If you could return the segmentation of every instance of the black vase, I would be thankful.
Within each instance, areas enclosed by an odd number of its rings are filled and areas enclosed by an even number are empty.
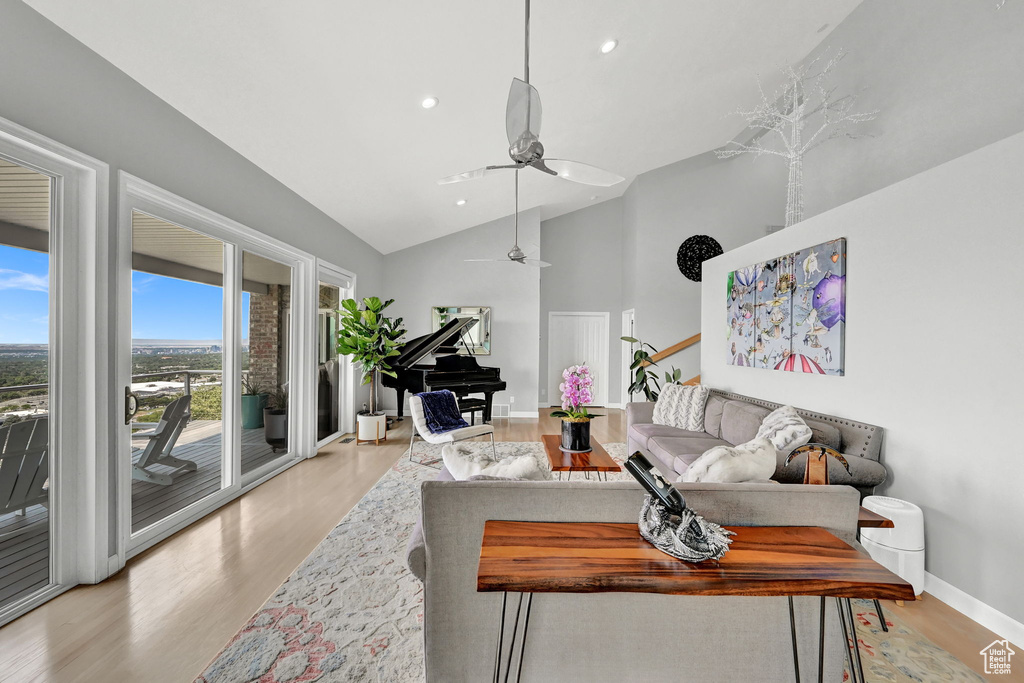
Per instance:
[[[573,421],[563,420],[561,431],[561,450],[569,452],[587,452],[591,450],[590,439],[590,421]]]

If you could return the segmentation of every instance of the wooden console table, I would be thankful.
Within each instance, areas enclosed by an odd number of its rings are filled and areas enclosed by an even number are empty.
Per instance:
[[[852,680],[864,682],[850,598],[913,599],[911,585],[820,527],[726,527],[736,533],[729,551],[721,561],[690,564],[660,552],[641,537],[636,523],[586,523],[491,521],[485,523],[478,574],[478,592],[504,592],[495,663],[495,681],[500,677],[503,656],[508,592],[520,592],[506,660],[506,680],[511,670],[517,638],[521,638],[517,677],[521,671],[533,593],[637,592],[703,596],[776,596],[789,598],[790,624],[796,680],[800,678],[793,596],[821,596],[819,632],[819,682],[823,674],[825,609],[827,596],[836,598]],[[521,637],[517,635],[520,620],[523,624]]]

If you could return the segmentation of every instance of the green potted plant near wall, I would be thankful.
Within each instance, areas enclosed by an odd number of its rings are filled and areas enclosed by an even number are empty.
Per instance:
[[[585,364],[572,366],[563,371],[563,381],[559,387],[562,392],[562,409],[552,412],[550,416],[560,418],[562,422],[560,449],[564,452],[573,453],[587,452],[591,451],[590,438],[590,421],[600,415],[590,414],[586,406],[593,401],[593,380],[589,367]]]
[[[370,403],[368,411],[360,412],[357,416],[357,443],[386,441],[386,418],[378,405],[378,381],[381,374],[397,377],[388,361],[399,353],[400,338],[407,332],[402,326],[402,318],[392,319],[382,313],[393,303],[393,299],[382,302],[378,297],[363,298],[361,306],[355,299],[347,299],[341,302],[342,308],[339,312],[341,328],[337,334],[338,351],[340,355],[351,356],[353,363],[358,364],[362,373],[362,384],[370,386]]]
[[[256,381],[252,378],[251,374],[245,374],[242,379],[242,392],[241,401],[242,429],[256,429],[264,426],[263,415],[263,409],[266,405],[267,395]]]
[[[272,450],[276,453],[278,449],[287,449],[288,431],[288,417],[287,413],[288,401],[288,393],[284,387],[280,387],[274,392],[269,394],[266,407],[263,412],[265,427],[265,438],[267,443],[272,446]]]

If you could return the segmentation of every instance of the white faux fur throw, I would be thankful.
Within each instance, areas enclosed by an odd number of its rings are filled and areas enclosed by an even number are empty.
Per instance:
[[[509,457],[493,460],[490,444],[472,445],[465,443],[446,444],[441,451],[443,462],[448,470],[456,480],[466,480],[475,475],[482,475],[513,479],[540,480],[550,480],[552,477],[550,469],[543,467],[536,457],[528,454]]]
[[[679,478],[679,482],[700,482],[733,483],[768,480],[774,475],[776,468],[776,448],[768,438],[760,438],[733,447],[727,446],[718,446],[708,450],[692,463],[689,467]]]

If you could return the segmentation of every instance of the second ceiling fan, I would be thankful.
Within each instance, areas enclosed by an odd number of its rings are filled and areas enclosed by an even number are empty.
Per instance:
[[[616,174],[581,162],[544,157],[544,148],[539,139],[542,109],[538,90],[529,83],[530,11],[530,0],[526,0],[524,79],[514,78],[510,89],[506,110],[506,131],[510,145],[508,152],[513,164],[492,165],[440,179],[438,184],[447,184],[476,179],[502,170],[530,168],[574,182],[588,185],[606,187],[622,182],[624,178]]]

